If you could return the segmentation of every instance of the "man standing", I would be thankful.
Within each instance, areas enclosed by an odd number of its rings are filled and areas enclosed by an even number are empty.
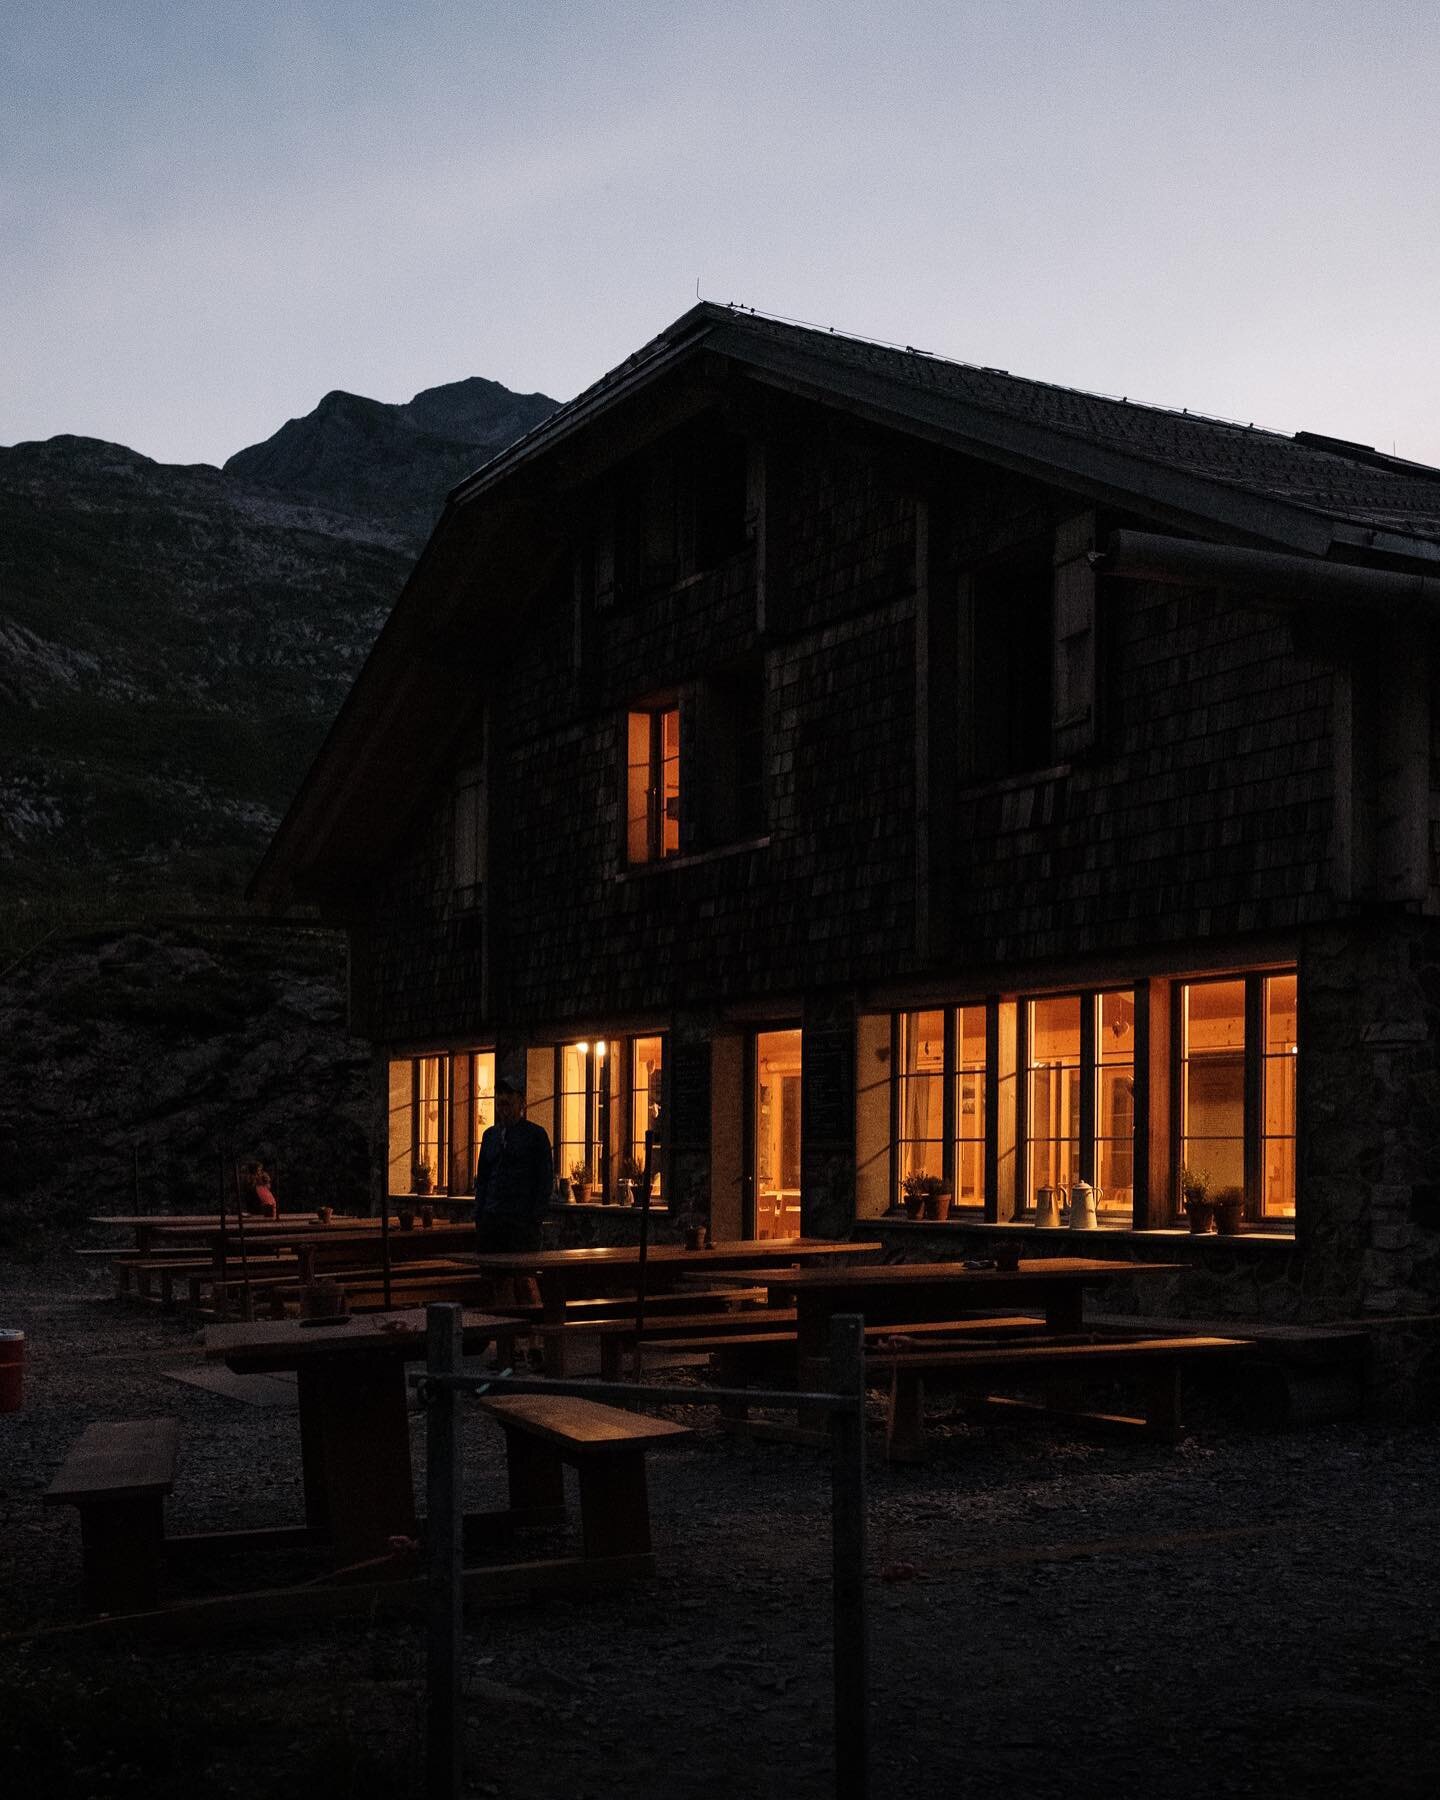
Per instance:
[[[537,1251],[541,1248],[543,1220],[553,1192],[553,1164],[551,1144],[545,1129],[523,1117],[523,1098],[514,1086],[504,1080],[497,1082],[495,1100],[496,1123],[485,1131],[480,1142],[475,1181],[477,1251],[481,1254]]]

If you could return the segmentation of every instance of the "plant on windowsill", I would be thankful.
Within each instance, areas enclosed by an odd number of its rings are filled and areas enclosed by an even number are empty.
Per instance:
[[[1217,1233],[1228,1235],[1238,1235],[1243,1231],[1244,1213],[1244,1196],[1241,1188],[1232,1186],[1217,1190],[1212,1203]]]
[[[1212,1229],[1215,1213],[1215,1205],[1209,1197],[1209,1178],[1207,1172],[1183,1166],[1180,1173],[1180,1185],[1183,1204],[1187,1217],[1191,1234],[1198,1235],[1206,1233]]]
[[[585,1203],[587,1196],[587,1171],[585,1165],[578,1161],[571,1163],[570,1174],[573,1196],[576,1203]]]
[[[619,1204],[633,1206],[636,1202],[638,1187],[642,1177],[642,1169],[638,1161],[629,1155],[621,1158],[618,1165],[617,1182],[617,1200]]]
[[[920,1219],[924,1213],[933,1178],[924,1170],[910,1172],[904,1176],[901,1185],[906,1215],[911,1219]]]
[[[948,1219],[953,1201],[953,1185],[942,1177],[931,1177],[928,1179],[924,1205],[924,1215],[927,1220],[943,1221]]]
[[[412,1168],[412,1192],[419,1197],[431,1193],[433,1176],[431,1167],[427,1161],[416,1161]]]

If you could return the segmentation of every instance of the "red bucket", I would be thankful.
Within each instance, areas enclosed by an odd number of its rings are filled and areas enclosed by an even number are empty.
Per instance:
[[[21,1409],[22,1399],[25,1335],[23,1331],[14,1329],[0,1329],[0,1413],[17,1411]]]

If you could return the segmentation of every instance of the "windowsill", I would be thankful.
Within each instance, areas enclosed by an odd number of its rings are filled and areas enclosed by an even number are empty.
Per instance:
[[[979,796],[1009,792],[1065,778],[1072,773],[1073,765],[1067,762],[1049,767],[979,779],[965,783],[956,791],[955,799],[961,800]]]
[[[1094,1230],[1074,1231],[1065,1226],[1042,1229],[1030,1223],[951,1217],[943,1221],[891,1216],[857,1219],[857,1229],[866,1230],[881,1226],[911,1231],[930,1230],[956,1230],[967,1233],[998,1233],[1023,1235],[1052,1244],[1063,1241],[1107,1239],[1143,1242],[1157,1240],[1227,1246],[1248,1245],[1294,1248],[1296,1241],[1295,1233],[1272,1230],[1247,1230],[1239,1234],[1191,1233],[1186,1226],[1164,1226],[1139,1229],[1132,1226],[1097,1226]]]
[[[743,853],[767,848],[771,842],[771,834],[767,834],[696,852],[686,853],[643,863],[624,864],[615,872],[614,880],[622,882],[635,878],[647,878],[672,869],[697,867]]]
[[[553,1202],[548,1209],[551,1214],[559,1214],[583,1211],[589,1213],[618,1214],[639,1214],[646,1209],[637,1204],[606,1203],[589,1201],[581,1202]],[[648,1210],[652,1215],[669,1213],[668,1203],[652,1203]]]

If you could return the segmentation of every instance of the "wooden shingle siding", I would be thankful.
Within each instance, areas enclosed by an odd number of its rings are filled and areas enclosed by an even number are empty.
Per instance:
[[[711,1003],[918,975],[927,966],[915,942],[915,505],[884,472],[819,442],[794,455],[785,485],[785,617],[757,636],[753,552],[589,621],[583,670],[572,668],[574,592],[553,583],[532,604],[493,699],[490,921],[499,971],[492,1007],[509,1029],[668,1010],[680,993]],[[1213,591],[1103,582],[1098,598],[1105,721],[1096,750],[1069,765],[960,790],[953,804],[947,967],[1015,965],[1209,936],[1292,930],[1329,915],[1331,669],[1296,652],[1285,620],[1235,604]],[[638,695],[672,690],[747,653],[765,659],[767,843],[667,865],[626,870],[621,859],[621,733],[625,706]],[[439,794],[376,899],[366,976],[371,1031],[385,1042],[427,1041],[480,1027],[480,923],[457,921],[450,905],[448,797]],[[1044,513],[1032,484],[1017,483],[1009,499],[993,479],[975,489],[958,481],[941,509],[945,556],[1035,531]],[[1051,528],[1075,503],[1057,494],[1047,502]]]

